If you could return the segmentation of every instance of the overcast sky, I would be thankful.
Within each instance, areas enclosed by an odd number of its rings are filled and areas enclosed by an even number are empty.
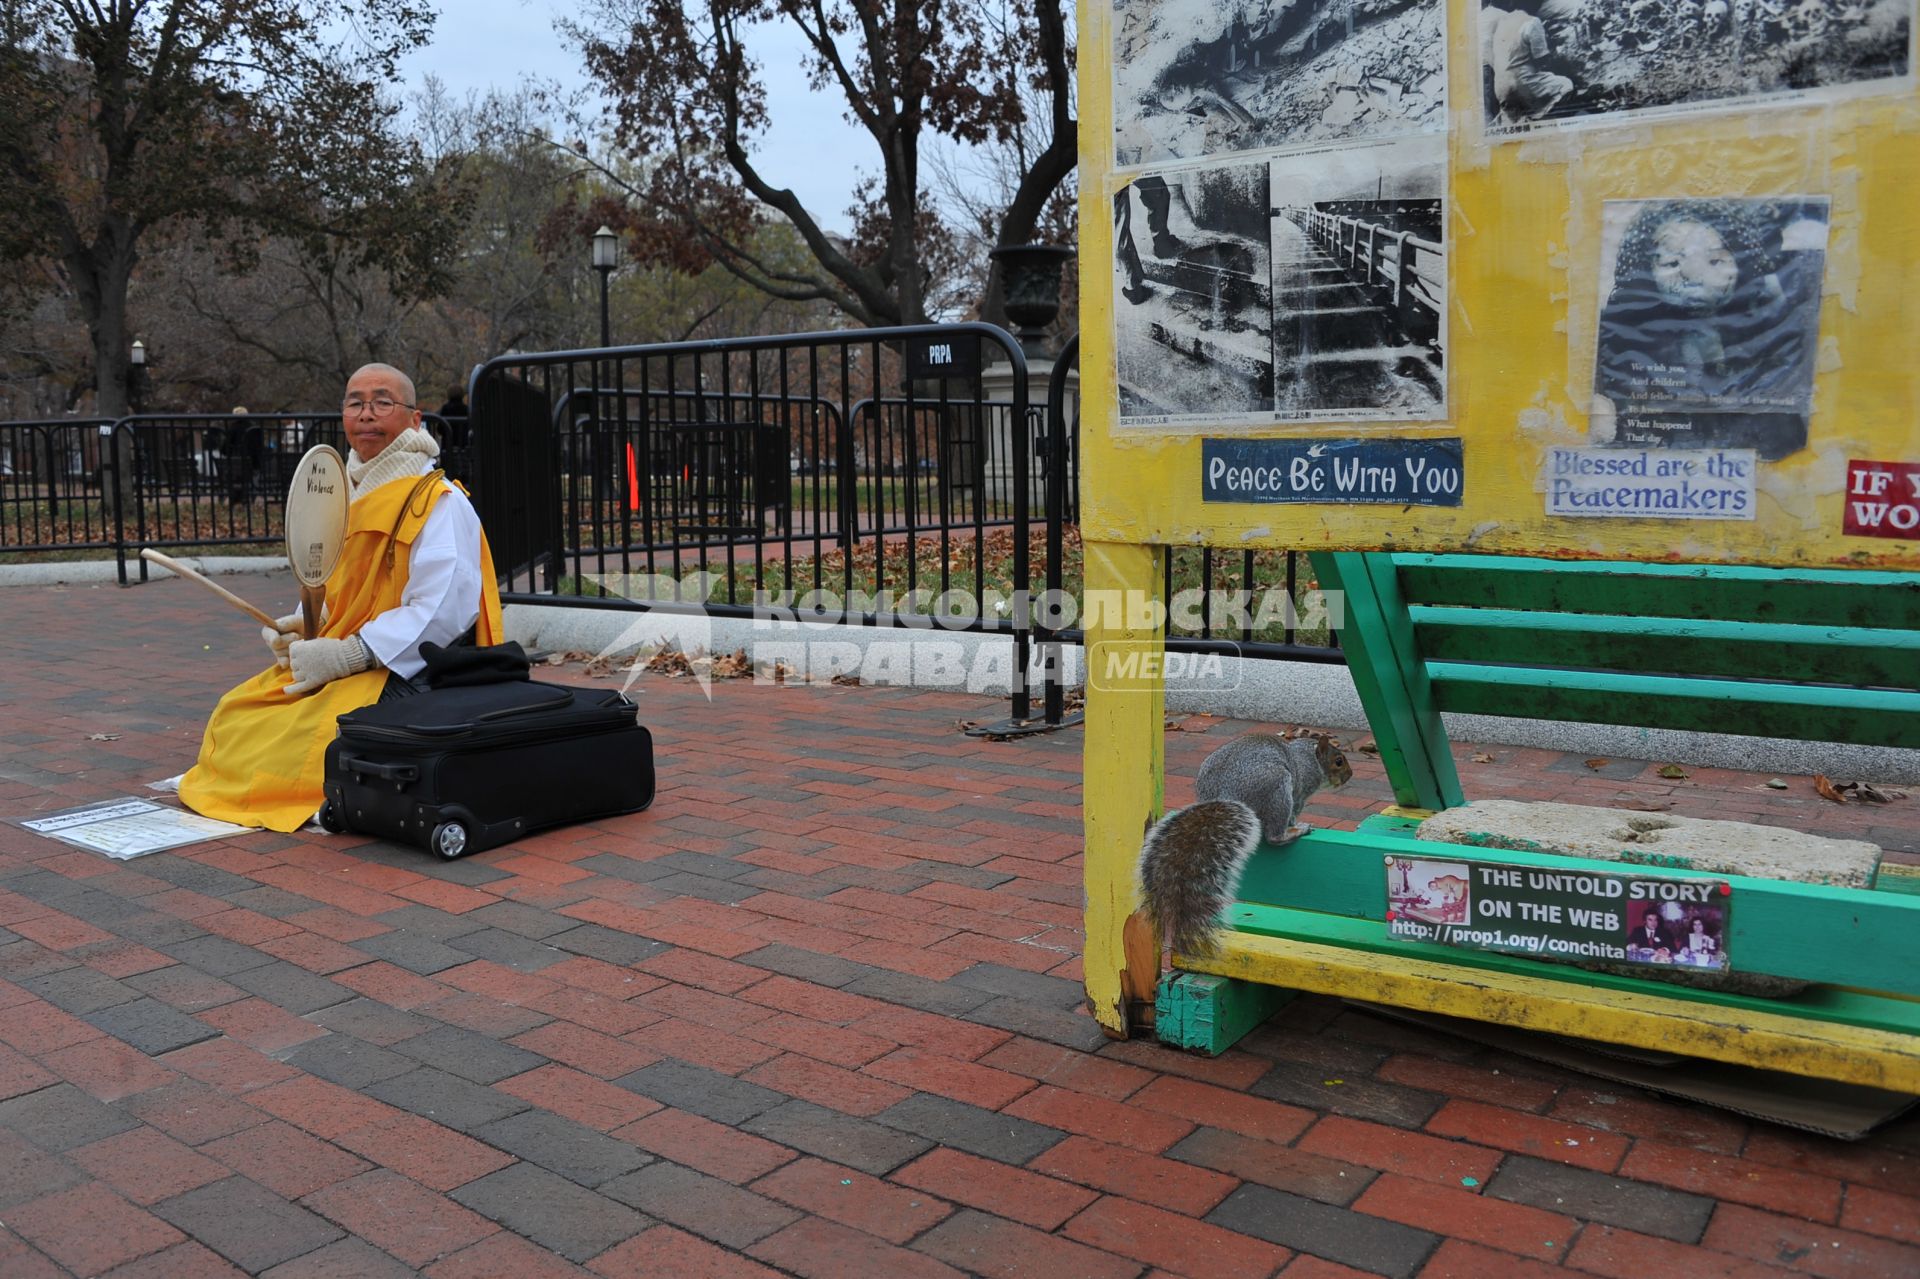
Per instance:
[[[827,228],[845,231],[845,213],[861,165],[873,169],[871,140],[845,123],[838,99],[813,93],[801,68],[801,38],[777,27],[762,30],[755,49],[767,84],[771,124],[755,158],[770,181],[791,188]],[[448,0],[441,8],[431,45],[409,57],[404,68],[411,77],[438,76],[455,98],[464,98],[468,91],[511,90],[528,77],[558,81],[566,90],[584,86],[587,79],[578,54],[567,47],[554,27],[555,0]]]

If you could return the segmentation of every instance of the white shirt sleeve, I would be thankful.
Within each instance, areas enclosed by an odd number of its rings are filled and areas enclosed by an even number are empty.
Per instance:
[[[440,498],[411,547],[409,577],[399,606],[378,615],[360,629],[359,636],[379,664],[410,680],[426,666],[419,650],[424,641],[446,645],[476,623],[481,599],[480,562],[481,529],[478,517],[466,495],[452,488]]]

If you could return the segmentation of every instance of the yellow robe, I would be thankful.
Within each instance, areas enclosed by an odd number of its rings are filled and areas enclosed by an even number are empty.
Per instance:
[[[290,698],[283,690],[293,680],[289,672],[271,666],[225,694],[210,717],[196,765],[184,776],[178,793],[187,807],[208,817],[285,832],[297,830],[315,814],[323,800],[324,751],[336,734],[337,716],[376,702],[389,673],[381,667],[334,681],[309,694]],[[419,476],[394,480],[352,502],[342,554],[327,584],[327,623],[321,636],[341,639],[356,633],[376,616],[400,605],[408,581],[412,543],[446,490],[440,482],[416,495]],[[482,596],[475,641],[483,646],[502,642],[501,606],[490,553],[483,531],[480,550]]]

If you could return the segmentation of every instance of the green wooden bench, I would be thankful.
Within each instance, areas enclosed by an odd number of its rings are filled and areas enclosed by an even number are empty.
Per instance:
[[[1184,976],[1162,984],[1155,1030],[1164,1041],[1216,1052],[1270,1011],[1285,989],[1304,989],[1920,1092],[1920,878],[1884,866],[1871,890],[1724,877],[1737,895],[1728,947],[1743,969],[1821,984],[1793,1000],[1765,1000],[1589,971],[1508,954],[1410,942],[1387,936],[1384,857],[1449,858],[1553,869],[1622,869],[1577,859],[1419,841],[1418,826],[1429,813],[1466,802],[1440,715],[1451,712],[1920,748],[1920,575],[1447,555],[1328,553],[1313,556],[1322,588],[1345,593],[1341,642],[1399,806],[1353,832],[1316,831],[1285,848],[1263,847],[1246,870],[1221,955],[1175,959]],[[1688,877],[1692,871],[1635,866],[1632,872]]]

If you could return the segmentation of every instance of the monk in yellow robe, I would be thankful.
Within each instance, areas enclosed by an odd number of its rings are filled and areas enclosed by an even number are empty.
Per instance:
[[[300,613],[284,617],[262,632],[275,664],[225,694],[209,719],[196,765],[181,779],[179,795],[188,807],[208,817],[285,832],[296,830],[314,816],[323,801],[324,756],[340,715],[381,700],[419,691],[410,678],[424,669],[422,643],[449,644],[471,632],[475,644],[502,642],[501,608],[491,557],[477,517],[465,493],[432,466],[439,447],[423,429],[412,382],[404,373],[382,363],[359,369],[346,386],[342,417],[351,451],[349,523],[340,558],[328,582],[320,632],[313,640],[299,639]]]

